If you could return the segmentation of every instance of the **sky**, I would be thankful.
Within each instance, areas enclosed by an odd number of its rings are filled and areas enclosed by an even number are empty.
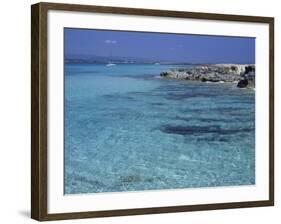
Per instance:
[[[201,63],[255,63],[255,38],[249,37],[212,36],[204,35],[178,34],[157,33],[139,32],[112,31],[89,29],[65,28],[64,32],[65,48],[65,56],[68,57],[72,55],[103,56],[115,56],[141,58],[162,61]]]

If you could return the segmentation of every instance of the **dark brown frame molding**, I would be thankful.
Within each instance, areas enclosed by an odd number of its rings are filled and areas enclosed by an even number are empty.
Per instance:
[[[134,215],[164,213],[193,211],[251,207],[270,206],[274,206],[274,18],[270,17],[263,17],[217,14],[176,11],[169,11],[145,9],[96,6],[67,4],[47,3],[38,3],[31,6],[31,60],[31,117],[32,115],[31,127],[31,217],[39,221],[87,218]],[[118,210],[98,211],[52,214],[48,214],[47,187],[47,121],[47,25],[47,14],[49,10],[77,11],[82,12],[92,12],[150,16],[184,18],[189,18],[215,20],[262,23],[269,25],[269,92],[269,182],[269,200],[211,204],[147,208]]]

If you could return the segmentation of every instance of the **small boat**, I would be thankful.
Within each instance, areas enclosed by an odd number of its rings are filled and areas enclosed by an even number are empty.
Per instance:
[[[105,65],[108,67],[113,66],[117,65],[113,63],[109,63]]]
[[[159,65],[161,64],[157,62],[155,63],[153,64],[155,65]]]

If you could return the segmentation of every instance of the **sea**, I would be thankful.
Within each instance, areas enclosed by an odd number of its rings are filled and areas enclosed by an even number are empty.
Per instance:
[[[104,64],[77,64],[65,63],[64,84],[64,194],[76,194],[154,190],[212,187],[221,187],[251,185],[255,185],[255,89],[238,89],[234,83],[206,83],[195,81],[164,79],[160,77],[160,73],[175,68],[188,66],[184,65],[122,64],[108,67]]]

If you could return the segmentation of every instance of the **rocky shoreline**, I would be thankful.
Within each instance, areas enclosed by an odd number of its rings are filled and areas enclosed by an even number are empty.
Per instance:
[[[212,64],[208,65],[198,65],[191,67],[180,68],[174,69],[160,73],[161,78],[175,79],[188,80],[205,82],[236,83],[238,88],[255,88],[255,65],[249,64]]]

